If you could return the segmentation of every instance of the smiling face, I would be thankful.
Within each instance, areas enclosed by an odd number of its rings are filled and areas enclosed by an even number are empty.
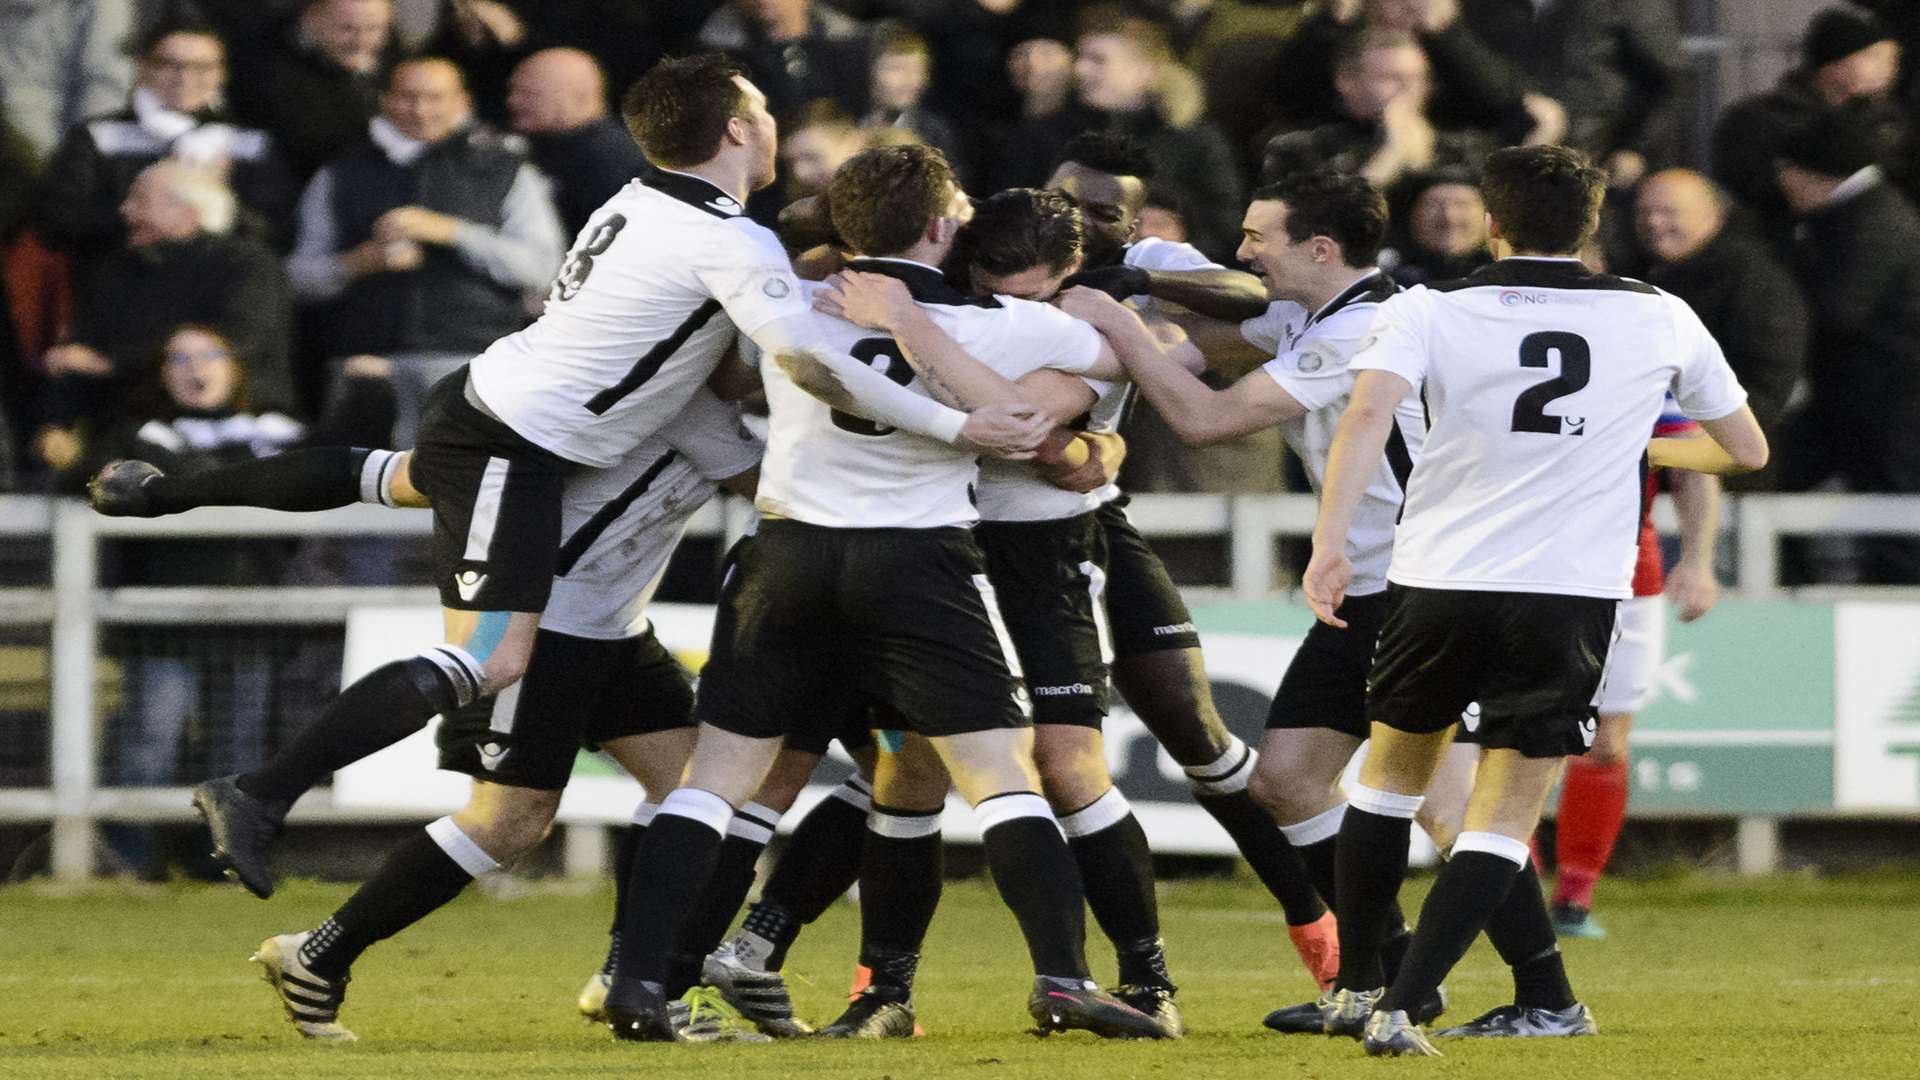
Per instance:
[[[161,371],[162,384],[169,398],[180,408],[195,411],[212,411],[231,405],[238,388],[239,374],[237,363],[226,343],[217,335],[198,328],[186,328],[176,332],[168,341]]]
[[[1451,256],[1464,255],[1485,247],[1487,241],[1485,205],[1477,188],[1465,183],[1434,184],[1421,193],[1412,206],[1409,221],[1411,233],[1415,241],[1432,251]]]
[[[381,110],[384,116],[407,137],[429,144],[438,143],[453,133],[466,119],[470,110],[470,101],[459,70],[445,61],[423,60],[409,63],[395,71],[390,86],[381,97]]]
[[[1081,208],[1084,228],[1084,258],[1089,265],[1103,266],[1117,259],[1122,249],[1136,238],[1139,216],[1146,199],[1146,184],[1138,178],[1116,176],[1070,161],[1061,164],[1047,183],[1047,187],[1068,197]]]
[[[1250,205],[1243,220],[1243,239],[1235,255],[1261,279],[1270,299],[1299,300],[1310,293],[1309,286],[1316,268],[1323,262],[1331,243],[1326,237],[1313,236],[1296,243],[1286,231],[1287,206],[1279,200],[1258,200]]]
[[[1643,184],[1636,200],[1635,211],[1636,230],[1647,250],[1662,262],[1671,263],[1687,259],[1703,248],[1720,230],[1723,216],[1718,200],[1704,178],[1677,170],[1656,174]]]
[[[192,113],[211,107],[216,103],[225,80],[225,52],[219,40],[208,35],[182,32],[169,34],[160,39],[139,63],[139,85],[157,97],[166,108],[179,112]]]

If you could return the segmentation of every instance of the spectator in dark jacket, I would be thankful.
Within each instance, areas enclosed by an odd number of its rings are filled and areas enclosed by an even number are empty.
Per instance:
[[[1522,67],[1540,91],[1564,105],[1569,117],[1566,143],[1586,152],[1609,171],[1611,187],[1630,188],[1652,167],[1668,163],[1679,154],[1682,61],[1675,5],[1647,0],[1552,0],[1460,0],[1464,22],[1479,40]]]
[[[1021,101],[1017,116],[992,134],[987,160],[984,189],[990,191],[1041,186],[1048,176],[1048,163],[1057,160],[1063,147],[1079,132],[1098,122],[1095,115],[1079,105],[1073,96],[1074,54],[1062,41],[1051,37],[1035,37],[1019,42],[1007,52],[1006,64],[1009,82]]]
[[[1181,194],[1188,208],[1188,225],[1193,245],[1217,261],[1227,262],[1238,245],[1240,216],[1244,208],[1237,159],[1216,127],[1197,117],[1177,124],[1157,96],[1174,64],[1165,34],[1154,24],[1139,18],[1122,16],[1093,21],[1079,39],[1075,75],[1081,102],[1102,115],[1108,130],[1143,144],[1161,183]]]
[[[248,217],[248,230],[273,238],[283,238],[298,188],[267,132],[235,123],[219,104],[226,79],[226,48],[208,25],[191,22],[169,22],[150,30],[138,47],[137,79],[128,107],[92,118],[68,131],[48,167],[38,202],[37,232],[49,245],[83,257],[119,247],[125,232],[119,209],[136,174],[163,157],[222,169]]]
[[[1802,43],[1802,64],[1785,75],[1773,89],[1735,103],[1721,116],[1713,136],[1713,175],[1753,213],[1755,230],[1783,251],[1790,240],[1795,218],[1775,182],[1772,164],[1787,139],[1833,109],[1845,110],[1874,131],[1879,149],[1877,162],[1897,180],[1913,172],[1902,165],[1912,148],[1910,119],[1892,96],[1900,71],[1901,52],[1891,27],[1868,13],[1837,8],[1824,11],[1813,20]]]
[[[1394,216],[1406,219],[1404,239],[1398,246],[1381,251],[1380,265],[1403,287],[1462,278],[1490,262],[1485,202],[1473,175],[1463,169],[1442,169],[1419,175],[1405,186]]]
[[[42,397],[42,426],[34,442],[41,459],[58,470],[72,463],[87,430],[102,431],[124,415],[129,391],[147,381],[172,329],[187,321],[214,327],[253,363],[255,400],[268,407],[286,409],[292,397],[287,364],[289,317],[287,282],[278,258],[259,241],[230,233],[237,210],[234,196],[214,171],[164,160],[146,169],[134,182],[122,209],[128,230],[125,248],[90,262],[76,283],[74,323],[68,340],[48,351],[44,361],[49,380]]]
[[[527,140],[532,161],[552,183],[554,201],[567,236],[576,236],[592,212],[649,166],[625,126],[609,114],[603,75],[590,54],[578,49],[558,48],[539,51],[521,62],[512,75],[506,106],[513,130]]]
[[[1728,228],[1725,199],[1704,176],[1689,170],[1667,170],[1647,178],[1636,196],[1636,225],[1641,244],[1653,261],[1645,280],[1686,300],[1716,339],[1749,395],[1748,404],[1770,437],[1778,430],[1805,368],[1809,313],[1796,281],[1762,241]]]
[[[1366,30],[1347,39],[1335,61],[1335,84],[1340,104],[1339,118],[1331,122],[1276,134],[1266,145],[1262,174],[1270,183],[1298,173],[1325,170],[1361,175],[1389,193],[1401,179],[1435,168],[1474,168],[1497,144],[1484,133],[1439,130],[1428,116],[1429,66],[1416,37],[1396,31]]]
[[[328,160],[365,134],[365,125],[374,112],[379,90],[396,54],[391,32],[391,0],[311,0],[270,49],[234,55],[233,106],[237,116],[272,132],[301,182]]]
[[[737,57],[747,68],[754,83],[768,96],[768,109],[778,117],[788,116],[812,100],[829,97],[854,116],[865,112],[869,63],[869,32],[863,24],[814,0],[732,0],[709,18],[697,35],[700,48],[720,50]]]
[[[962,180],[962,187],[969,187],[973,178],[952,122],[923,103],[932,78],[932,55],[927,40],[902,26],[887,26],[875,35],[869,94],[870,109],[860,123],[865,127],[896,127],[910,132],[920,141],[941,150]]]
[[[1782,462],[1783,486],[1795,491],[1836,479],[1852,492],[1920,494],[1920,332],[1920,213],[1881,176],[1873,132],[1842,112],[1792,136],[1783,147],[1776,172],[1787,203],[1802,220],[1794,248],[1794,270],[1808,299],[1812,318],[1808,408],[1796,418]],[[1875,583],[1920,584],[1920,542],[1879,539],[1860,541],[1862,578]]]
[[[309,305],[322,305],[318,345],[326,358],[370,353],[392,360],[399,410],[396,444],[410,447],[425,388],[528,320],[531,299],[550,282],[566,245],[547,182],[514,145],[472,121],[460,71],[442,59],[408,60],[397,67],[362,140],[316,173],[301,199],[296,247],[287,264],[297,297]]]

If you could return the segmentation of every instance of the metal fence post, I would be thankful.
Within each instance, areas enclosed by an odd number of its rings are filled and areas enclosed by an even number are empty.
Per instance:
[[[92,875],[95,829],[91,805],[96,784],[95,663],[98,650],[98,629],[94,606],[97,560],[91,509],[83,502],[63,500],[56,507],[53,525],[52,580],[55,598],[51,643],[51,767],[53,818],[50,858],[55,878],[68,881],[83,880]]]
[[[1779,818],[1764,816],[1739,817],[1736,824],[1736,864],[1738,873],[1744,876],[1763,876],[1778,872],[1780,865]]]
[[[1766,496],[1742,495],[1737,502],[1738,538],[1738,580],[1742,593],[1754,597],[1765,596],[1778,590],[1778,537]]]
[[[1235,495],[1229,498],[1229,539],[1230,585],[1237,598],[1259,598],[1271,591],[1274,573],[1273,533],[1267,498],[1263,496]]]

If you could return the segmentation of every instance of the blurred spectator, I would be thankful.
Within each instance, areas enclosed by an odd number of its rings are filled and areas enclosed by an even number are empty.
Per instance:
[[[1458,279],[1491,262],[1485,204],[1474,176],[1463,169],[1443,169],[1413,177],[1401,191],[1405,238],[1398,247],[1380,252],[1380,265],[1403,287]]]
[[[125,105],[132,82],[131,65],[123,49],[134,28],[134,0],[0,0],[0,101],[15,132],[25,139],[36,160],[42,160],[54,150],[65,132],[86,117],[108,112]]]
[[[1219,130],[1200,117],[1179,115],[1156,93],[1164,88],[1177,88],[1184,71],[1174,64],[1165,34],[1158,26],[1141,18],[1106,14],[1090,22],[1079,38],[1074,72],[1081,102],[1103,115],[1108,129],[1143,144],[1160,181],[1178,193],[1188,207],[1188,225],[1193,245],[1217,261],[1227,260],[1238,243],[1242,184],[1236,159]]]
[[[875,35],[869,92],[871,108],[861,122],[864,127],[893,127],[910,131],[922,142],[941,150],[964,183],[971,178],[952,123],[922,103],[931,82],[931,53],[926,39],[898,24],[884,28]]]
[[[0,274],[0,491],[12,491],[18,486],[17,454],[20,448],[15,435],[24,427],[24,409],[31,398],[24,386],[27,373],[22,361],[25,351],[13,312],[13,284],[9,274]],[[34,184],[34,163],[30,146],[7,124],[4,111],[0,111],[0,253],[6,252],[14,242]]]
[[[788,195],[795,200],[823,194],[833,174],[841,164],[865,148],[866,142],[861,132],[847,115],[831,102],[817,102],[802,113],[785,132],[781,141],[782,177]]]
[[[1155,238],[1177,243],[1189,243],[1189,235],[1183,202],[1177,194],[1162,186],[1149,184],[1138,218],[1137,235],[1141,238]]]
[[[276,670],[261,636],[218,627],[168,628],[140,633],[125,665],[124,720],[115,728],[114,782],[130,786],[162,786],[251,768],[265,757]],[[151,462],[170,474],[194,473],[307,445],[366,445],[369,434],[383,435],[392,395],[376,369],[361,372],[335,423],[315,431],[282,414],[251,407],[246,364],[231,344],[213,327],[187,324],[170,333],[150,384],[139,389],[125,422],[104,438],[86,466],[73,471],[76,491],[97,464],[125,456]],[[257,586],[281,583],[289,549],[280,541],[214,540],[185,545],[120,545],[113,548],[108,572],[117,584],[151,586]],[[167,870],[151,829],[119,825],[106,831],[108,847],[128,870],[141,878],[161,879]],[[204,745],[190,774],[181,768],[181,750],[192,730]]]
[[[233,108],[237,116],[272,132],[297,177],[304,182],[320,166],[364,135],[366,123],[374,112],[379,90],[396,53],[391,34],[391,0],[312,0],[269,47],[233,56]]]
[[[206,23],[169,21],[149,32],[138,47],[137,81],[129,104],[114,112],[94,117],[68,131],[49,165],[37,204],[37,230],[50,246],[83,256],[119,247],[125,235],[119,209],[135,176],[154,161],[169,158],[222,171],[247,214],[248,229],[271,240],[283,239],[298,188],[265,131],[236,125],[222,107],[221,98],[226,76],[226,53],[221,41]]]
[[[266,407],[285,409],[292,398],[287,363],[289,316],[287,284],[279,259],[258,240],[230,233],[237,211],[236,199],[217,173],[204,167],[164,160],[148,167],[135,180],[121,209],[127,227],[125,247],[89,261],[76,278],[74,322],[68,340],[46,352],[41,427],[34,440],[39,458],[58,472],[77,461],[88,435],[107,429],[124,416],[130,392],[148,381],[172,329],[187,321],[216,328],[250,364],[255,400]]]
[[[1270,118],[1272,73],[1281,66],[1285,49],[1305,15],[1305,5],[1272,5],[1236,0],[1153,0],[1153,8],[1162,10],[1171,30],[1172,45],[1182,64],[1195,73],[1203,88],[1208,115],[1238,152],[1249,146],[1260,127]]]
[[[869,33],[863,23],[813,0],[730,0],[707,20],[698,33],[698,45],[704,49],[717,49],[734,55],[747,67],[754,83],[768,96],[768,109],[778,117],[789,116],[810,101],[828,97],[856,116],[865,111],[869,65]]]
[[[540,51],[523,60],[513,73],[505,105],[514,131],[528,141],[531,160],[552,183],[554,200],[567,236],[576,235],[594,210],[649,166],[625,126],[609,113],[603,73],[590,54],[578,49],[557,48]]]
[[[1038,186],[1046,179],[1046,163],[1056,160],[1069,139],[1096,120],[1073,99],[1075,58],[1071,48],[1051,37],[1036,37],[1018,43],[1007,53],[1006,64],[1010,82],[1020,99],[1018,120],[997,133],[985,172],[986,191]]]
[[[399,415],[395,444],[410,447],[425,388],[528,320],[528,298],[551,281],[565,244],[547,182],[516,148],[473,121],[460,71],[445,60],[424,57],[399,64],[362,141],[316,173],[300,201],[298,239],[287,266],[297,295],[305,304],[324,305],[319,345],[328,358],[370,353],[392,360]]]
[[[1365,30],[1347,39],[1335,61],[1335,86],[1339,102],[1339,118],[1327,124],[1277,134],[1266,144],[1262,175],[1269,183],[1300,172],[1327,170],[1362,175],[1382,189],[1389,189],[1402,177],[1429,169],[1451,167],[1474,168],[1496,146],[1488,136],[1467,131],[1438,131],[1425,112],[1430,88],[1427,58],[1414,36],[1398,31]]]
[[[1765,238],[1784,249],[1790,239],[1795,217],[1774,181],[1773,161],[1787,139],[1831,109],[1845,109],[1874,131],[1879,145],[1878,161],[1884,169],[1902,165],[1912,151],[1910,119],[1892,97],[1902,56],[1891,27],[1869,13],[1832,7],[1815,16],[1802,41],[1801,65],[1784,75],[1774,89],[1736,102],[1720,117],[1713,136],[1713,177],[1755,213],[1755,225]],[[1909,168],[1896,168],[1893,177],[1902,178],[1914,172]]]
[[[1798,491],[1836,480],[1851,492],[1920,494],[1920,332],[1920,214],[1885,181],[1876,163],[1879,147],[1872,130],[1845,113],[1833,113],[1786,140],[1777,163],[1777,178],[1788,205],[1801,219],[1794,246],[1794,271],[1810,303],[1809,406],[1795,418],[1782,458],[1783,487]],[[1861,579],[1872,583],[1920,584],[1920,540],[1864,539],[1858,542]]]
[[[1778,429],[1805,367],[1809,314],[1796,282],[1761,241],[1727,228],[1726,198],[1703,176],[1690,170],[1667,170],[1646,178],[1637,195],[1635,221],[1641,243],[1653,260],[1645,280],[1680,297],[1690,305],[1716,339],[1748,394],[1748,405],[1770,437]]]
[[[1335,66],[1344,46],[1356,35],[1372,31],[1412,35],[1430,66],[1428,114],[1439,128],[1476,128],[1501,143],[1556,143],[1566,134],[1568,117],[1559,101],[1537,91],[1534,79],[1517,63],[1489,48],[1460,18],[1459,0],[1340,0],[1321,6],[1300,27],[1263,83],[1273,95],[1265,112],[1291,121],[1293,127],[1337,121],[1344,114],[1335,82]]]
[[[1588,153],[1608,170],[1612,188],[1629,189],[1649,170],[1679,157],[1681,85],[1683,70],[1675,5],[1653,0],[1459,0],[1464,22],[1481,41],[1528,73],[1538,90],[1565,106],[1569,118],[1565,142]]]

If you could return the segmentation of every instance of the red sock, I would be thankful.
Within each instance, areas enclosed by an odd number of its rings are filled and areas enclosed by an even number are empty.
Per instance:
[[[1623,823],[1630,790],[1628,764],[1624,759],[1602,766],[1589,765],[1576,758],[1568,762],[1557,824],[1558,877],[1553,902],[1591,908],[1594,889],[1607,864]]]

